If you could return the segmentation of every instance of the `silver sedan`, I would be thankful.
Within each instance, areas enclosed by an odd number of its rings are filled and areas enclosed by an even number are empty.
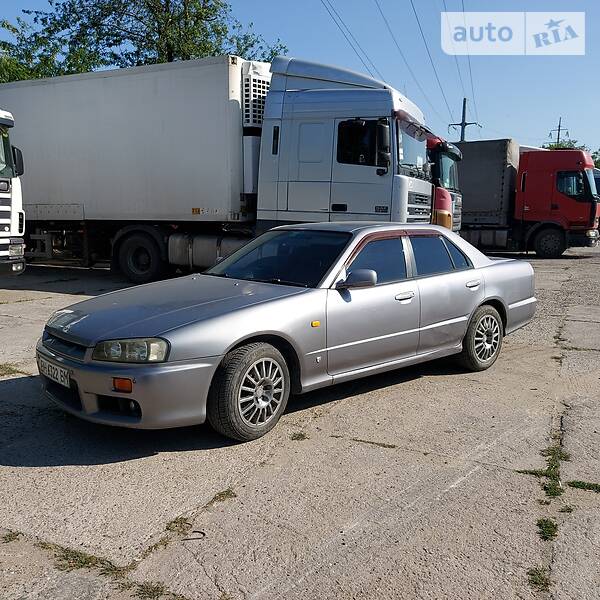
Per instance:
[[[531,321],[536,307],[533,270],[527,262],[487,257],[455,234],[439,227],[364,223],[323,223],[280,227],[265,233],[204,273],[187,276],[110,293],[60,310],[51,317],[37,346],[37,360],[47,395],[66,411],[94,422],[137,428],[163,428],[202,423],[207,419],[217,431],[237,440],[252,440],[269,432],[284,412],[290,393],[303,393],[328,385],[455,354],[466,369],[485,370],[496,361],[505,336]]]

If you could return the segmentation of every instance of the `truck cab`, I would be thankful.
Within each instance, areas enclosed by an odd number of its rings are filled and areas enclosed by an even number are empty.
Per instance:
[[[439,137],[429,137],[427,141],[428,159],[431,165],[433,186],[435,186],[433,215],[432,222],[446,227],[456,232],[460,232],[461,226],[462,204],[462,195],[460,190],[458,172],[458,164],[462,159],[462,154],[457,146],[446,141]]]
[[[569,246],[588,246],[595,245],[598,239],[598,222],[600,214],[598,194],[594,177],[594,164],[590,155],[586,152],[578,150],[559,150],[545,151],[521,151],[517,180],[514,217],[518,221],[533,225],[528,231],[528,237],[535,240],[536,249],[551,253],[562,251]],[[556,235],[548,235],[546,241],[538,238],[538,232],[548,228],[563,232],[561,241]]]
[[[22,207],[21,185],[19,177],[23,174],[23,160],[21,151],[10,144],[10,130],[14,125],[14,118],[10,112],[0,109],[0,274],[21,274],[25,268],[23,235],[25,230],[25,219]]]
[[[272,78],[264,109],[259,170],[257,225],[260,231],[281,223],[354,220],[393,221],[409,223],[427,223],[431,221],[432,187],[426,153],[426,140],[430,133],[424,124],[423,114],[415,104],[386,84],[361,74],[334,67],[287,58],[276,58],[271,66]]]

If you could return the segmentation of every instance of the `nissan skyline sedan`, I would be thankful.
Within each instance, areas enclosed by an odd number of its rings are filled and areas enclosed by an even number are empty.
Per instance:
[[[50,318],[37,345],[37,362],[47,396],[67,412],[93,422],[135,428],[168,428],[202,423],[208,420],[214,429],[233,439],[245,441],[258,438],[273,428],[283,413],[290,396],[337,383],[455,354],[466,369],[478,371],[491,367],[499,355],[504,337],[530,322],[536,309],[533,269],[527,262],[487,257],[456,234],[437,226],[346,222],[292,225],[275,228],[255,239],[206,272],[117,291],[61,309]]]

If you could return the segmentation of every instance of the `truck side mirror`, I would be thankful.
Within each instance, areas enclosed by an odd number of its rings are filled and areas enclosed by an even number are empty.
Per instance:
[[[391,163],[391,152],[390,129],[389,121],[386,119],[380,119],[377,124],[377,166],[382,167],[376,171],[380,175],[385,175]]]
[[[22,151],[18,148],[12,145],[13,160],[15,167],[15,174],[18,178],[24,174],[24,167],[23,156]]]

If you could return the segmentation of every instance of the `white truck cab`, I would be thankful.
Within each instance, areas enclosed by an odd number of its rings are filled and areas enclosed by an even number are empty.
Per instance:
[[[257,221],[260,229],[287,222],[360,220],[394,221],[408,223],[429,223],[431,218],[432,187],[428,170],[426,140],[430,132],[424,125],[423,114],[417,106],[389,85],[367,76],[344,69],[296,59],[279,57],[272,62],[270,88],[266,98],[262,128],[259,176]]]
[[[25,216],[22,207],[22,201],[21,186],[19,177],[23,174],[23,160],[21,150],[10,145],[9,131],[14,125],[14,118],[10,112],[0,109],[0,274],[20,274],[25,270],[24,249]]]

